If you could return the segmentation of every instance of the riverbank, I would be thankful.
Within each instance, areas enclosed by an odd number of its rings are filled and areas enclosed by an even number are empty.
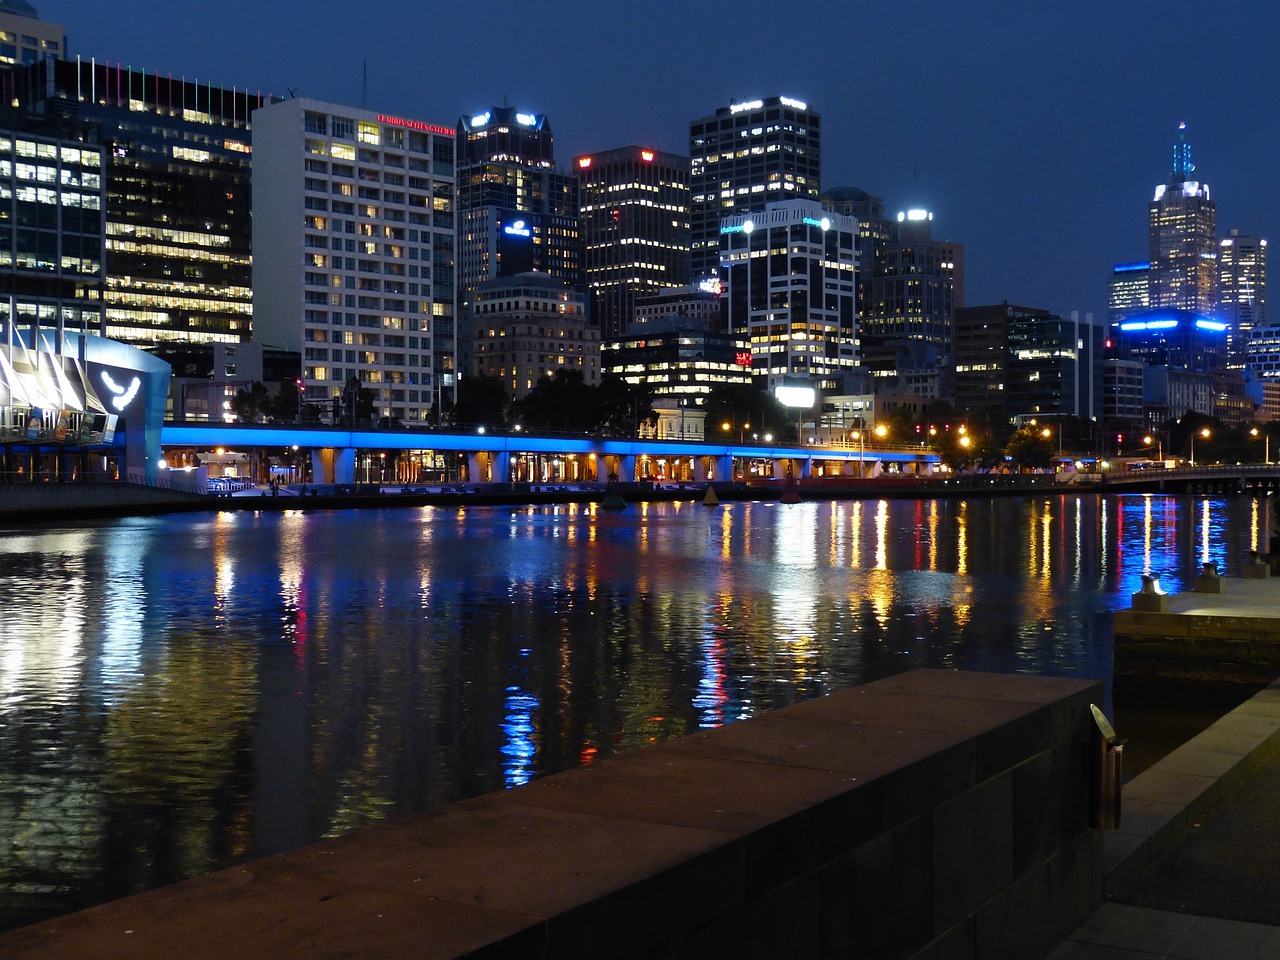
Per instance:
[[[263,485],[232,493],[202,494],[125,482],[28,484],[0,488],[0,522],[42,524],[76,518],[102,518],[197,511],[331,509],[382,509],[399,506],[501,506],[602,503],[608,494],[618,494],[625,504],[644,502],[704,501],[709,487],[718,502],[780,501],[792,493],[801,500],[908,498],[926,499],[971,496],[1013,496],[1064,492],[1083,493],[1104,491],[1103,485],[1058,482],[1052,475],[984,476],[937,479],[907,476],[868,478],[818,478],[724,482],[539,483],[457,483],[425,485],[362,483],[340,484],[291,484],[272,489]]]

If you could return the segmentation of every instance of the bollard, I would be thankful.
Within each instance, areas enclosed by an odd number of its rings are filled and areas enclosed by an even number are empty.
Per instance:
[[[1099,708],[1091,703],[1090,707],[1095,723],[1091,737],[1092,773],[1090,791],[1090,820],[1093,827],[1099,829],[1118,829],[1121,822],[1121,811],[1124,740],[1117,738],[1115,730]]]

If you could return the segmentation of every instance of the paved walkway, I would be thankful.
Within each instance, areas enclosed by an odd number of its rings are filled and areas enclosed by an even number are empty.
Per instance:
[[[1121,829],[1104,835],[1105,904],[1050,955],[1049,960],[1148,960],[1167,957],[1182,960],[1275,960],[1280,957],[1280,684],[1279,680],[1125,786]]]

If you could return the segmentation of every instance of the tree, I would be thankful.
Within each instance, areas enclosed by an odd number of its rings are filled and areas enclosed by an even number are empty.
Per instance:
[[[788,418],[788,412],[772,394],[747,384],[727,384],[713,387],[704,402],[706,435],[709,440],[731,434],[736,438],[740,433],[762,436],[769,433],[779,440],[794,429]],[[722,430],[725,423],[730,425],[729,431]]]
[[[459,379],[457,387],[457,400],[451,411],[451,419],[456,426],[483,427],[490,429],[499,429],[505,424],[509,398],[504,382],[501,378],[490,376],[476,376]]]
[[[600,385],[595,388],[599,418],[596,428],[602,435],[620,437],[636,437],[642,424],[656,425],[657,417],[652,408],[653,392],[641,384],[631,384],[621,377],[607,373],[602,375]]]
[[[301,404],[301,395],[298,382],[292,380],[283,380],[275,396],[266,403],[265,411],[274,422],[295,422],[300,418]]]
[[[372,391],[364,387],[355,375],[348,377],[344,385],[340,399],[340,414],[342,422],[353,427],[357,423],[369,423],[373,416],[376,404],[376,397]]]
[[[1022,468],[1034,470],[1049,468],[1056,456],[1056,447],[1051,437],[1045,437],[1042,431],[1035,427],[1025,426],[1011,436],[1006,447],[1006,454]]]
[[[534,431],[551,432],[585,433],[594,431],[599,421],[598,399],[593,388],[588,386],[581,371],[567,368],[558,368],[553,375],[541,377],[530,392],[512,404],[512,414],[515,421]]]
[[[239,388],[231,402],[231,410],[239,421],[243,423],[257,423],[262,421],[267,415],[271,400],[269,392],[266,386],[260,382],[254,382],[248,389]]]

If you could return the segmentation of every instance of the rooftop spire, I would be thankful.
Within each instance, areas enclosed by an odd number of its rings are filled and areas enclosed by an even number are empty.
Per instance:
[[[1174,148],[1173,175],[1172,182],[1179,183],[1186,181],[1194,171],[1195,167],[1191,160],[1191,146],[1185,136],[1186,123],[1182,121],[1179,125],[1179,138]]]

